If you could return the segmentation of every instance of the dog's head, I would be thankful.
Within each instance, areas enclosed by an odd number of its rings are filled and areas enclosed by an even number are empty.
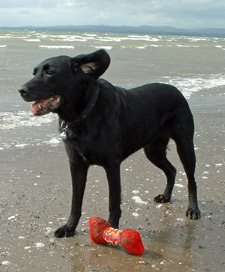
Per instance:
[[[34,115],[43,115],[52,112],[56,112],[66,104],[76,103],[83,95],[83,89],[89,85],[95,86],[96,79],[97,79],[103,74],[110,64],[110,56],[103,50],[98,50],[98,51],[85,55],[79,55],[73,58],[66,56],[61,56],[50,58],[40,63],[33,71],[34,78],[29,81],[22,86],[19,91],[23,99],[28,102],[34,101],[31,108]]]

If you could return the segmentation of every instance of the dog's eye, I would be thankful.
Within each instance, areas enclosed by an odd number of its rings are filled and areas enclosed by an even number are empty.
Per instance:
[[[46,73],[48,75],[53,75],[54,73],[54,71],[52,70],[47,70]]]

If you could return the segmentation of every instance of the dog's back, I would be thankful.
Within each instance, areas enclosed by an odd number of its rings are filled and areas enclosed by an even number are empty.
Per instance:
[[[114,115],[113,120],[115,129],[116,128],[122,133],[122,137],[124,154],[124,158],[134,152],[150,143],[152,139],[156,138],[162,134],[166,134],[169,138],[173,138],[173,131],[184,119],[188,120],[190,128],[190,124],[194,130],[192,114],[186,100],[182,94],[176,87],[166,84],[158,83],[154,83],[127,90],[119,87],[114,86],[104,80],[100,80],[100,87],[103,83],[103,96],[106,96],[111,103],[111,115]],[[110,109],[109,103],[107,109]],[[108,92],[105,91],[109,88]]]

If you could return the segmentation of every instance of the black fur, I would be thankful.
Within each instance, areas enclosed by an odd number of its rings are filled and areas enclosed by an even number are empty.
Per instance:
[[[189,202],[186,215],[192,219],[201,218],[197,200],[197,189],[194,175],[196,162],[193,141],[194,126],[192,114],[187,102],[179,90],[170,85],[157,83],[146,85],[129,90],[117,87],[102,79],[98,79],[109,66],[110,58],[104,50],[99,50],[89,55],[80,55],[74,58],[63,56],[47,59],[36,67],[34,71],[34,78],[22,86],[19,90],[25,101],[41,101],[52,96],[60,97],[60,104],[51,111],[56,112],[60,118],[60,126],[66,136],[64,142],[69,158],[73,188],[72,206],[71,213],[67,223],[55,232],[56,237],[73,236],[80,218],[82,203],[88,169],[90,165],[95,164],[102,166],[106,171],[109,187],[109,222],[113,228],[118,228],[121,211],[120,207],[121,201],[120,168],[121,162],[134,152],[143,148],[148,159],[155,165],[164,171],[167,178],[167,184],[164,193],[154,198],[156,202],[164,203],[170,201],[175,180],[176,170],[166,157],[166,150],[169,139],[173,139],[177,146],[177,150],[187,175],[188,180]],[[49,112],[45,110],[39,114],[44,114]],[[81,115],[86,111],[86,116]]]

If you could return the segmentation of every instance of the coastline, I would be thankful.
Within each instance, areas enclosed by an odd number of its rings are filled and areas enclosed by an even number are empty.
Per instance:
[[[91,243],[89,238],[88,219],[93,216],[108,217],[108,194],[106,178],[103,170],[98,167],[91,167],[84,199],[83,214],[77,229],[77,236],[67,239],[54,239],[54,231],[65,222],[70,212],[71,190],[71,183],[68,162],[62,142],[54,146],[38,144],[29,146],[6,148],[0,151],[1,184],[0,201],[0,216],[1,220],[0,241],[0,271],[107,271],[162,271],[223,271],[225,267],[224,257],[225,249],[225,240],[224,236],[225,220],[224,212],[225,208],[224,162],[225,145],[224,132],[225,100],[223,87],[195,92],[188,101],[194,115],[196,131],[195,136],[195,144],[197,159],[196,178],[198,187],[199,205],[203,217],[197,221],[186,220],[185,213],[187,201],[186,177],[176,153],[174,143],[170,144],[169,158],[178,170],[173,196],[172,204],[159,205],[153,202],[154,196],[163,191],[165,184],[165,179],[162,173],[147,161],[141,151],[137,152],[126,160],[121,166],[122,182],[122,208],[121,229],[132,228],[139,230],[146,248],[146,253],[142,256],[130,256],[118,248],[99,246]],[[16,137],[37,138],[47,142],[46,135],[57,134],[57,121],[41,126],[16,130],[4,131],[4,136],[14,142]],[[136,203],[132,197],[139,196],[146,204]]]

